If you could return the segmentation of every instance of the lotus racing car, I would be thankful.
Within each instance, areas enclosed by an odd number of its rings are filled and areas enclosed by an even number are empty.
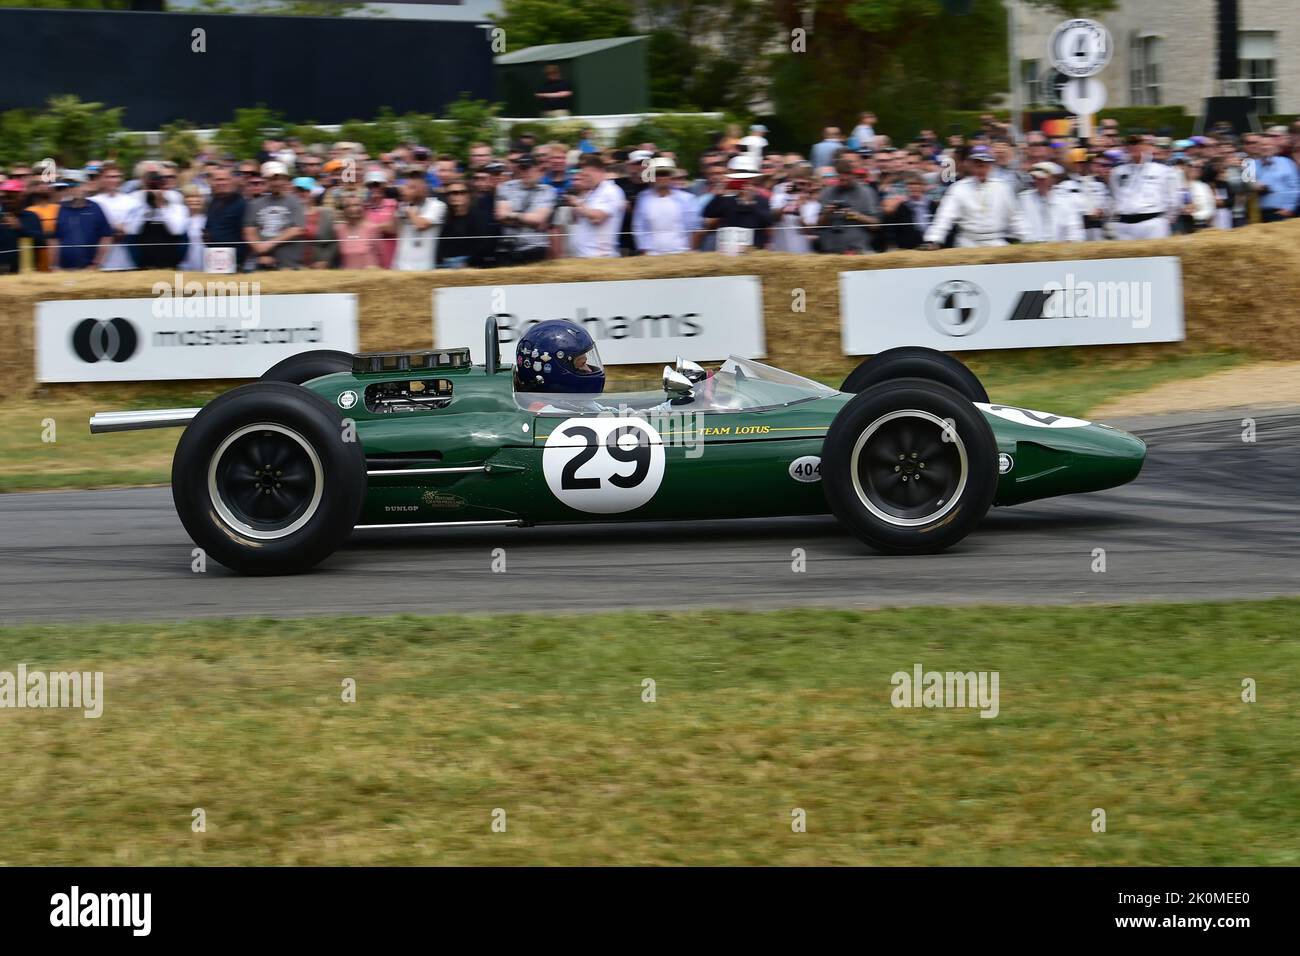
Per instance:
[[[351,355],[327,350],[297,354],[275,365],[260,380],[231,389],[201,408],[100,413],[91,418],[92,433],[183,425],[173,464],[172,487],[177,514],[196,545],[237,573],[278,574],[306,571],[330,556],[355,529],[705,519],[831,514],[870,548],[890,554],[931,553],[954,546],[975,529],[990,507],[1109,488],[1135,479],[1146,455],[1142,440],[1104,424],[993,403],[972,371],[945,354],[922,348],[896,348],[864,361],[837,389],[749,359],[733,357],[711,372],[685,360],[664,368],[661,389],[629,392],[532,390],[564,355],[520,347],[514,364],[502,365],[495,321],[487,321],[484,364],[473,364],[469,348]],[[594,348],[580,360],[579,373],[597,366]]]

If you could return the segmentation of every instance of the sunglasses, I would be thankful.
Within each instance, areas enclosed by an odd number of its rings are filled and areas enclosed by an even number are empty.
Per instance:
[[[469,191],[463,188],[459,188],[457,189],[450,189],[446,191],[446,195],[467,195]]]

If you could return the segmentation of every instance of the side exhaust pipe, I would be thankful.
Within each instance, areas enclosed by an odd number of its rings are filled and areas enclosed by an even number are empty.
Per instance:
[[[191,422],[201,409],[197,408],[165,409],[96,413],[89,419],[89,429],[91,434],[96,434],[157,428],[182,427]]]

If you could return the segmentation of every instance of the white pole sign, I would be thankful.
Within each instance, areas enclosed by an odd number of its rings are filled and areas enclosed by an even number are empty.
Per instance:
[[[1086,19],[1072,19],[1059,24],[1051,35],[1048,51],[1049,59],[1060,72],[1071,77],[1090,77],[1100,72],[1110,61],[1112,53],[1111,37],[1106,27],[1097,21]]]

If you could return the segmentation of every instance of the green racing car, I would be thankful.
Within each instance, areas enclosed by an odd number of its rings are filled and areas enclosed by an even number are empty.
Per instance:
[[[1106,425],[992,403],[974,373],[946,354],[915,347],[893,349],[863,361],[838,390],[753,360],[733,357],[711,372],[685,360],[664,368],[660,389],[607,392],[595,344],[579,325],[549,321],[524,330],[512,364],[502,365],[496,321],[488,319],[484,364],[472,364],[469,348],[399,353],[305,352],[276,364],[260,380],[231,389],[201,408],[98,413],[90,421],[92,433],[184,425],[174,458],[171,489],[179,517],[195,543],[224,566],[249,575],[308,571],[335,551],[354,529],[735,518],[830,514],[877,552],[897,554],[932,553],[951,547],[976,528],[990,507],[1113,487],[1136,478],[1146,453],[1142,440]]]

